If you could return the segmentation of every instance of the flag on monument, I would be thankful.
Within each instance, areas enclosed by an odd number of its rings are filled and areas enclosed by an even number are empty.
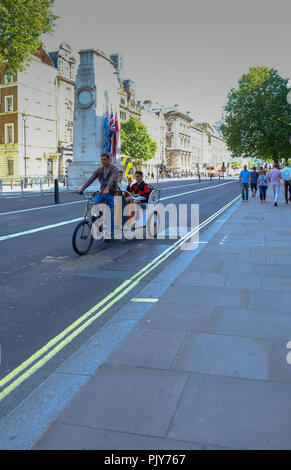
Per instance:
[[[113,155],[115,158],[116,154],[118,138],[119,127],[117,117],[117,112],[115,115],[115,133],[113,137]]]
[[[104,145],[102,151],[103,152],[107,151],[108,143],[109,132],[108,119],[108,113],[106,113],[104,120]]]

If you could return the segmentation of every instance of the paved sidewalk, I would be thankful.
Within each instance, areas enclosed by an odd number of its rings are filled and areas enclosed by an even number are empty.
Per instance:
[[[220,448],[243,449],[291,449],[291,368],[286,359],[286,345],[291,336],[291,204],[285,205],[281,194],[278,208],[274,207],[269,189],[267,203],[261,204],[258,198],[242,203],[192,262],[162,295],[91,378],[35,444],[33,449],[215,449]]]

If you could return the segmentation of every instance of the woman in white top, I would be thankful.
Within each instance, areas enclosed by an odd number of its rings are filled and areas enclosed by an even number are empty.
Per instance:
[[[279,197],[280,181],[282,179],[282,175],[280,170],[279,169],[278,163],[275,162],[273,166],[273,169],[270,171],[269,176],[271,182],[272,190],[273,188],[274,200],[274,206],[277,206],[278,198]]]

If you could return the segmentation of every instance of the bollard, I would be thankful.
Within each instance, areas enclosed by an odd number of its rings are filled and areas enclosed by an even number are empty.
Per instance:
[[[23,190],[24,186],[24,182],[22,177],[20,181],[21,191],[21,197],[25,196],[24,195],[24,191]]]
[[[43,182],[41,178],[40,179],[40,194],[43,195]]]
[[[58,181],[56,178],[54,181],[54,196],[55,204],[59,204],[60,203],[59,194],[59,190]]]
[[[2,196],[3,187],[2,186],[2,180],[0,180],[0,196]]]

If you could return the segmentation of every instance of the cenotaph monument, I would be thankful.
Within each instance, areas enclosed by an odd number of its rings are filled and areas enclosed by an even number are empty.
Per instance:
[[[73,161],[68,168],[68,184],[71,189],[80,188],[98,166],[100,166],[100,157],[104,144],[104,118],[108,112],[109,122],[112,112],[114,119],[116,113],[119,122],[119,86],[115,69],[114,64],[103,52],[92,49],[88,49],[79,51],[80,57],[80,62],[77,73],[76,82],[74,108],[73,137]],[[90,189],[96,190],[100,187],[97,181],[91,185]],[[119,161],[120,148],[117,144],[117,151],[116,160]]]

